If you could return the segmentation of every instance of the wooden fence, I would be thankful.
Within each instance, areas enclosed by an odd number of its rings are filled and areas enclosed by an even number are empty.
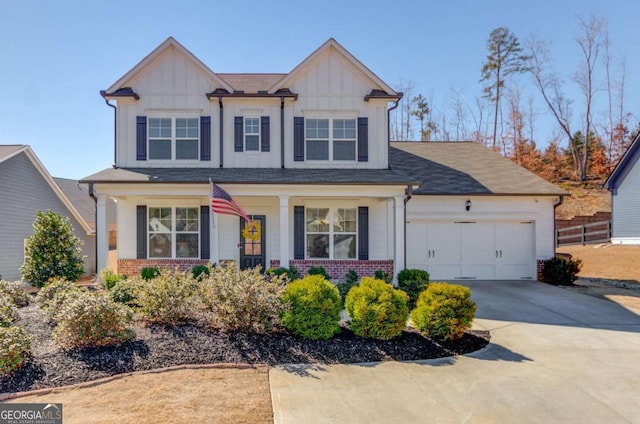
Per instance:
[[[556,246],[581,244],[582,245],[594,243],[601,243],[610,241],[611,237],[611,221],[602,221],[574,226],[558,229],[556,231]]]

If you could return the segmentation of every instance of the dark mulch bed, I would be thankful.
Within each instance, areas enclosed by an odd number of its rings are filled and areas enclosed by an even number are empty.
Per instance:
[[[120,347],[81,349],[65,352],[55,346],[51,340],[52,327],[46,323],[44,314],[34,303],[20,310],[21,318],[17,325],[21,325],[34,336],[33,357],[25,366],[9,377],[0,378],[0,393],[15,392],[73,384],[121,373],[160,368],[183,364],[203,364],[220,362],[276,365],[289,363],[304,364],[325,364],[370,362],[374,361],[430,359],[468,353],[480,349],[488,344],[490,336],[486,331],[468,331],[461,339],[454,342],[436,342],[410,329],[405,330],[400,337],[387,341],[359,338],[343,325],[341,333],[332,339],[323,341],[311,341],[295,337],[283,332],[260,335],[235,332],[224,333],[197,323],[175,327],[150,326],[140,322],[133,323],[136,338]]]

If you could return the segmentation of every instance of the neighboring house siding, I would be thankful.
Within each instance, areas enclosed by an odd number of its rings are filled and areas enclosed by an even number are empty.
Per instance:
[[[617,194],[612,196],[613,238],[629,238],[640,239],[640,202],[640,161],[635,163],[630,171],[617,189]]]
[[[0,164],[0,214],[4,224],[0,228],[0,275],[7,280],[14,280],[22,278],[18,269],[23,262],[23,252],[24,240],[34,233],[32,226],[38,211],[50,209],[65,216],[69,216],[76,235],[83,241],[83,254],[88,256],[85,260],[85,273],[95,273],[95,246],[94,237],[87,235],[80,224],[70,213],[26,155],[22,153]]]

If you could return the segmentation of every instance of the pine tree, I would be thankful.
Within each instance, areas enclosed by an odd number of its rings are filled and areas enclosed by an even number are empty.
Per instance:
[[[84,273],[83,258],[81,254],[81,247],[82,243],[74,234],[68,217],[64,217],[49,210],[45,212],[39,211],[33,224],[34,234],[27,239],[25,250],[25,261],[20,268],[23,278],[36,287],[42,287],[50,278],[57,277],[65,278],[70,281],[75,281]]]

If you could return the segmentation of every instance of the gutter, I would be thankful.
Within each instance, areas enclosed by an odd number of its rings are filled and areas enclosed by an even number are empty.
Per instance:
[[[564,198],[563,194],[558,197],[558,200],[554,202],[553,207],[554,229],[554,258],[556,254],[557,242],[557,237],[558,231],[557,233],[556,216],[556,208],[563,204]]]
[[[281,168],[284,169],[285,167],[285,145],[284,122],[284,106],[285,98],[286,97],[282,96],[280,97],[281,101],[280,114],[281,136]]]
[[[94,193],[94,183],[88,183],[88,187],[89,195],[95,202],[94,213],[94,232],[95,236],[94,245],[95,252],[94,259],[94,267],[96,270],[96,275],[98,275],[100,271],[98,268],[98,243],[97,220],[97,198]]]
[[[107,98],[105,98],[105,103],[114,110],[114,157],[113,168],[117,168],[116,164],[117,162],[117,108],[115,105],[111,104]]]
[[[395,101],[395,105],[388,109],[387,112],[387,143],[388,149],[387,147],[388,152],[387,155],[388,165],[388,169],[391,169],[390,159],[390,141],[391,143],[390,136],[390,112],[396,109],[399,105],[399,101],[402,99],[403,93],[397,93],[401,96],[396,100]]]

